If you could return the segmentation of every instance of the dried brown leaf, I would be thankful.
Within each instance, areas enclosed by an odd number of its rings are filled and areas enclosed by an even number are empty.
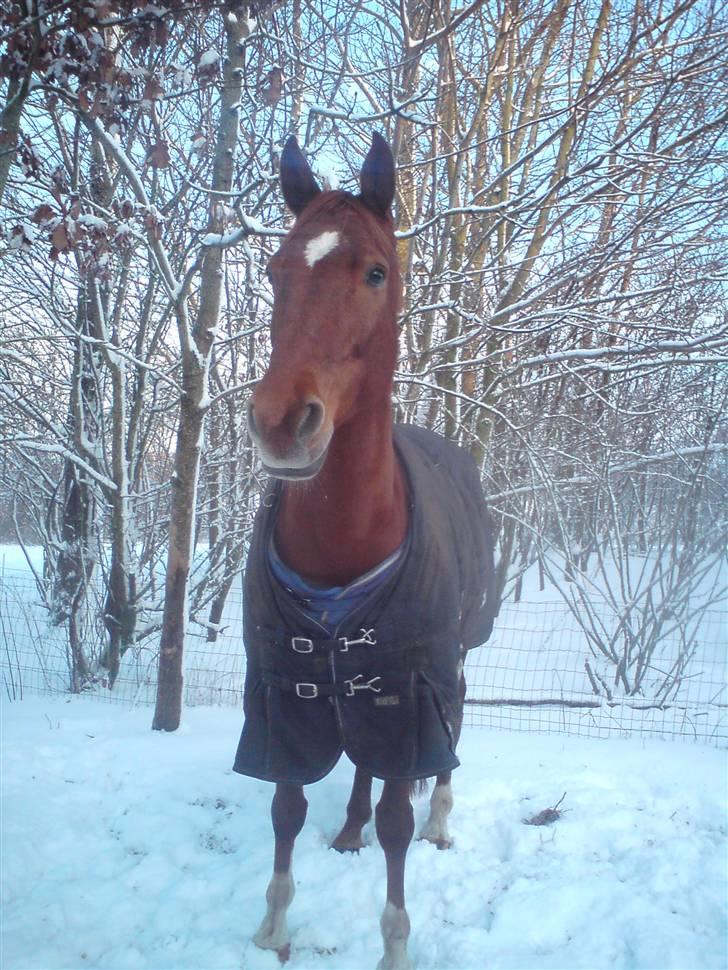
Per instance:
[[[54,249],[58,252],[66,251],[70,249],[70,241],[66,229],[65,223],[60,223],[53,232],[51,238],[51,242]]]
[[[151,149],[149,155],[149,160],[151,165],[156,168],[165,168],[169,166],[170,162],[170,157],[168,143],[160,139]]]

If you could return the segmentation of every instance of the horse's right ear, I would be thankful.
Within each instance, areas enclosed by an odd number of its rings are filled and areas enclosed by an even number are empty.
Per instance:
[[[381,217],[386,216],[394,199],[395,189],[395,164],[390,146],[379,133],[373,132],[371,147],[365,160],[360,175],[361,198],[365,205]]]
[[[299,216],[311,200],[320,193],[320,189],[295,137],[291,135],[286,142],[280,160],[280,182],[284,200],[295,215]]]

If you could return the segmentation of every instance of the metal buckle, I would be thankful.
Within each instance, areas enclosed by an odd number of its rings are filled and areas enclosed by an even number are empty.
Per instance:
[[[291,640],[291,645],[293,650],[301,654],[307,654],[314,651],[314,645],[312,640],[306,637],[294,636]]]
[[[312,699],[317,698],[319,694],[319,690],[317,685],[312,683],[295,683],[295,690],[296,694],[299,698],[306,699]]]
[[[354,696],[355,692],[359,690],[371,690],[376,693],[381,693],[381,687],[377,686],[374,686],[376,682],[381,681],[381,676],[375,676],[365,683],[356,683],[363,678],[363,674],[358,674],[352,679],[345,681],[347,688],[346,696]]]
[[[349,639],[346,637],[340,637],[338,638],[340,645],[340,652],[347,652],[349,647],[350,646],[364,644],[373,646],[377,644],[376,638],[373,636],[374,632],[374,628],[368,629],[361,628],[361,637],[357,639]]]

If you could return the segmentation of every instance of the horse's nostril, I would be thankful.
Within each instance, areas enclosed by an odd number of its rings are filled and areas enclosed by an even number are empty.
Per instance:
[[[324,420],[324,406],[319,400],[315,399],[308,402],[302,411],[301,416],[296,431],[296,435],[299,440],[308,440],[319,430]]]

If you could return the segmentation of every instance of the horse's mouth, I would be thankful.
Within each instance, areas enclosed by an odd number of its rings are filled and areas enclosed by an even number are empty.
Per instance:
[[[326,458],[328,449],[324,448],[321,453],[315,460],[305,467],[273,466],[268,465],[265,461],[262,461],[262,467],[266,474],[272,477],[283,480],[292,481],[302,481],[311,479],[315,477],[323,466]]]

